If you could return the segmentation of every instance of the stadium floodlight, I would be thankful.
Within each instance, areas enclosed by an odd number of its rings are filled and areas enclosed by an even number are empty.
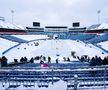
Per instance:
[[[97,11],[98,17],[98,24],[100,24],[100,16],[101,10],[99,10]]]
[[[11,10],[12,18],[12,23],[13,25],[14,17],[14,10]]]

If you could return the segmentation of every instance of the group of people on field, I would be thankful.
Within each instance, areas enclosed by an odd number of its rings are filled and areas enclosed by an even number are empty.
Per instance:
[[[1,65],[1,67],[7,67],[9,65],[7,63],[8,59],[4,56],[3,55],[0,59]]]
[[[90,58],[86,55],[80,56],[80,57],[78,56],[76,57],[73,52],[73,57],[74,55],[76,59],[77,58],[79,61],[84,62],[89,62],[90,64],[90,66],[104,65],[108,65],[108,56],[103,58],[103,60],[101,57],[97,56]],[[14,62],[15,64],[20,63],[34,63],[35,59],[37,62],[38,60],[40,64],[47,63],[51,63],[52,61],[51,57],[50,56],[46,57],[42,55],[39,56],[33,57],[32,56],[29,60],[27,57],[21,57],[20,60],[16,59],[14,59]],[[7,61],[9,60],[4,56],[3,55],[0,59],[1,65],[3,67],[8,66]],[[71,61],[69,57],[63,57],[63,61],[66,62],[70,62]],[[54,62],[59,63],[59,59],[58,58],[54,60],[56,61]]]
[[[105,56],[103,60],[101,57],[95,56],[96,57],[92,57],[92,59],[90,61],[90,66],[105,65],[108,65],[108,55],[106,58]]]
[[[89,62],[90,64],[90,66],[103,65],[108,65],[108,56],[104,57],[103,59],[99,56],[97,56],[97,55],[91,58],[87,55],[78,56],[77,57],[76,52],[72,51],[71,54],[72,57],[77,59],[82,62]]]

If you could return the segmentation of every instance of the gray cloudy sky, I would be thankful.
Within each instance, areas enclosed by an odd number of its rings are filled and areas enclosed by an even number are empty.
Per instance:
[[[4,16],[5,17],[7,22],[12,22],[11,11],[12,10],[14,10],[14,22],[18,24],[21,24],[27,26],[32,24],[32,21],[40,21],[42,26],[49,25],[64,25],[71,26],[71,23],[76,21],[80,21],[81,23],[81,25],[86,26],[96,23],[98,23],[98,16],[97,11],[100,10],[101,10],[100,17],[100,22],[104,22],[108,21],[108,0],[0,0],[0,16]]]

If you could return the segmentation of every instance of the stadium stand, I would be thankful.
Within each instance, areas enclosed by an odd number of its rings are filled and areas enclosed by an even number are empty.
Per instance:
[[[106,34],[96,36],[96,37],[89,40],[86,42],[94,43],[92,44],[97,43],[105,41],[108,41],[108,33],[104,33]]]
[[[91,39],[95,37],[97,35],[85,34],[74,34],[72,35],[71,33],[69,36],[68,34],[68,39],[77,40],[85,41]]]
[[[11,41],[22,43],[29,42],[26,40],[24,40],[10,35],[0,35],[0,37]]]
[[[66,82],[67,83],[67,87],[68,89],[66,90],[70,90],[75,87],[73,86],[77,83],[75,82],[79,82],[77,84],[78,88],[83,88],[81,87],[85,88],[83,87],[87,88],[88,86],[89,88],[93,86],[96,87],[96,86],[101,87],[101,85],[104,89],[108,84],[108,76],[107,78],[108,74],[108,70],[107,69],[108,67],[102,67],[104,66],[99,67],[80,67],[80,69],[78,68],[50,68],[50,69],[46,71],[47,70],[43,69],[42,70],[41,72],[41,68],[12,68],[14,69],[9,68],[5,68],[1,69],[0,76],[0,80],[2,81],[3,85],[7,85],[5,84],[10,83],[8,88],[14,88],[20,86],[22,83],[24,86],[31,87],[30,85],[35,85],[36,82],[39,88],[40,87],[45,87],[46,85],[46,81],[47,83],[47,87],[48,87],[50,82],[53,83],[54,83],[60,80],[60,79]],[[76,75],[78,76],[76,81],[75,80],[74,76]],[[28,83],[29,81],[29,85]]]

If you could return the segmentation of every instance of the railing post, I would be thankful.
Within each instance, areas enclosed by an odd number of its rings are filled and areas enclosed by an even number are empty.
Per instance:
[[[74,75],[74,89],[72,90],[77,90],[78,84],[78,76],[76,75]]]
[[[53,79],[53,73],[54,75],[53,71],[53,67],[52,70],[52,86],[54,82]]]
[[[104,74],[104,88],[106,88],[106,82],[105,84],[106,78],[106,64],[105,66],[104,69],[105,67]]]

